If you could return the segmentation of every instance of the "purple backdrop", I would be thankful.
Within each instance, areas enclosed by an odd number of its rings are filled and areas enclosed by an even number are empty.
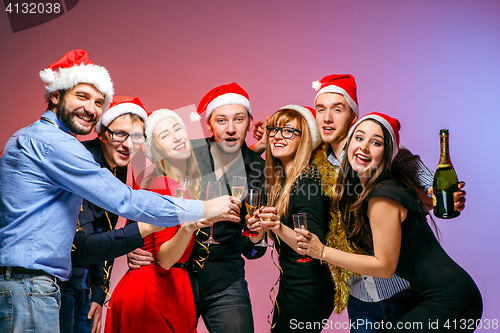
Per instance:
[[[500,161],[495,149],[500,141],[496,133],[500,101],[500,2],[496,0],[401,1],[397,0],[319,1],[130,1],[105,1],[90,0],[80,2],[70,11],[53,21],[13,34],[6,13],[0,13],[0,79],[2,106],[0,128],[0,147],[18,129],[35,121],[44,112],[44,89],[37,73],[74,47],[88,51],[91,60],[106,67],[114,80],[116,93],[120,95],[138,95],[150,111],[164,107],[175,109],[197,103],[207,91],[217,85],[236,81],[248,91],[257,118],[262,118],[284,105],[292,103],[312,105],[315,94],[310,83],[330,73],[351,73],[357,78],[360,112],[382,111],[400,119],[402,126],[402,141],[432,169],[436,167],[439,155],[439,128],[450,128],[451,157],[460,179],[467,182],[467,208],[458,219],[437,221],[442,233],[442,244],[451,257],[470,273],[482,291],[484,303],[484,319],[499,319],[499,291],[496,281],[500,273],[498,242],[500,230],[495,211],[498,183],[495,171]],[[267,254],[263,259],[247,263],[246,267],[254,311],[256,332],[269,331],[266,317],[271,307],[268,295],[278,273]],[[123,260],[118,260],[112,282],[114,286],[124,272]],[[346,316],[331,316],[333,321],[346,322]]]

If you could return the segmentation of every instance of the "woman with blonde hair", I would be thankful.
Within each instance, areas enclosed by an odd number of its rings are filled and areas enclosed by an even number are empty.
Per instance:
[[[286,105],[271,116],[266,127],[267,138],[266,149],[266,183],[269,189],[268,198],[268,206],[247,221],[250,229],[262,227],[273,232],[274,243],[279,255],[280,273],[279,291],[275,301],[271,332],[273,333],[297,330],[304,332],[320,332],[333,310],[334,286],[328,268],[315,259],[305,262],[297,262],[302,256],[296,252],[294,227],[292,215],[305,212],[307,220],[307,228],[324,239],[328,226],[328,205],[321,189],[322,183],[315,166],[310,164],[311,153],[320,144],[321,140],[314,117],[314,110],[296,105]]]
[[[129,270],[120,281],[113,293],[106,321],[105,332],[131,332],[180,332],[191,333],[196,332],[196,311],[191,286],[186,268],[189,257],[195,241],[195,231],[211,224],[198,222],[187,222],[183,224],[157,232],[144,238],[144,249],[154,254],[154,264],[134,270]],[[167,109],[161,109],[152,113],[146,122],[146,151],[148,158],[154,163],[154,171],[146,177],[142,187],[160,194],[175,196],[177,184],[181,176],[189,176],[192,180],[183,196],[184,198],[199,199],[201,195],[200,171],[187,134],[185,124],[177,114]]]

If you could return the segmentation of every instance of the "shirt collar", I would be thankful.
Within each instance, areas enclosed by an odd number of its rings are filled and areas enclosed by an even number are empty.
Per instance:
[[[241,149],[241,154],[244,160],[244,162],[247,166],[248,165],[251,163],[249,149],[245,141],[244,141],[242,146]],[[209,151],[213,144],[217,144],[215,140],[214,136],[211,137],[207,139],[206,139]]]
[[[71,134],[69,131],[62,123],[58,118],[56,114],[50,110],[47,110],[43,115],[42,117],[44,117],[50,120],[55,124],[64,132],[71,135]],[[51,126],[53,126],[52,124],[48,123]],[[46,123],[48,122],[43,121],[42,122]]]
[[[345,147],[341,152],[339,158],[336,157],[331,147],[329,147],[327,153],[327,158],[330,163],[335,166],[340,166],[340,164],[344,158],[345,154]]]

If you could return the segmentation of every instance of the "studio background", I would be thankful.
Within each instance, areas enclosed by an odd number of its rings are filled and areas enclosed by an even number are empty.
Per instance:
[[[358,99],[361,115],[374,111],[383,112],[400,119],[402,142],[432,169],[436,168],[439,156],[439,129],[450,129],[450,154],[459,178],[466,182],[467,200],[466,209],[457,219],[436,221],[442,233],[442,245],[449,255],[473,277],[482,293],[484,304],[483,319],[500,319],[498,277],[500,273],[498,242],[500,227],[498,220],[499,115],[500,95],[500,0],[429,0],[409,1],[387,0],[325,1],[234,1],[142,1],[122,0],[107,1],[87,0],[79,3],[71,10],[54,21],[13,34],[5,11],[0,14],[0,95],[1,99],[0,146],[4,146],[15,131],[36,121],[45,110],[44,87],[37,73],[73,48],[87,50],[92,61],[107,68],[114,82],[116,95],[137,95],[149,111],[164,108],[176,109],[198,103],[205,93],[215,86],[236,81],[249,93],[255,119],[262,118],[286,104],[312,105],[315,95],[310,83],[332,73],[349,73],[355,76],[358,87]],[[279,275],[267,252],[266,257],[245,263],[253,307],[256,333],[270,331],[266,318],[272,307],[268,293]],[[116,260],[111,283],[114,288],[126,270],[124,257]],[[331,316],[332,321],[345,322],[348,316]],[[190,129],[191,138],[201,137],[202,132]],[[201,323],[198,331],[207,332]],[[255,142],[249,133],[247,142]]]

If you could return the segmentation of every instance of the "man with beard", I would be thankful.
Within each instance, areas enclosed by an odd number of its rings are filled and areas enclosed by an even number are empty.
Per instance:
[[[17,132],[8,142],[0,159],[0,332],[22,332],[30,330],[37,332],[59,332],[59,317],[60,293],[56,279],[67,280],[71,270],[71,246],[83,197],[108,211],[135,220],[153,224],[157,226],[141,223],[141,231],[143,235],[188,221],[195,221],[200,219],[232,221],[239,222],[239,199],[227,196],[205,202],[172,198],[145,191],[133,191],[96,162],[91,153],[75,138],[79,134],[89,134],[113,98],[113,85],[106,69],[91,63],[85,51],[73,50],[41,72],[40,76],[46,84],[48,109],[37,122]]]

